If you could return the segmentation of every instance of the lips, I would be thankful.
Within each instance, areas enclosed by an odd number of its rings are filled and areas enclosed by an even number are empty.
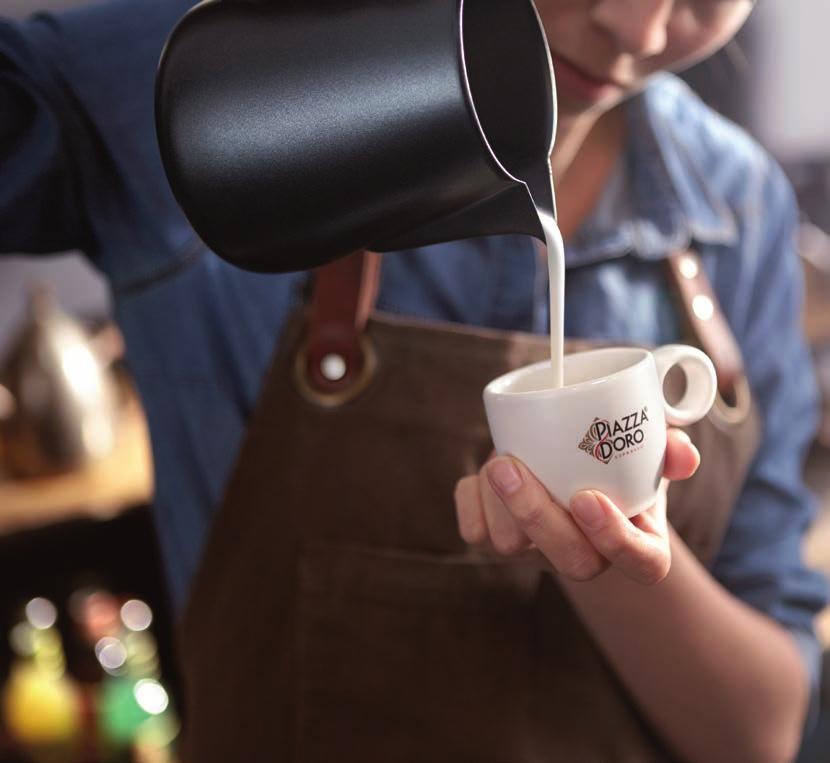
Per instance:
[[[578,100],[590,102],[596,102],[620,95],[626,91],[626,86],[611,79],[601,78],[587,72],[569,60],[556,53],[552,53],[554,72],[557,84],[557,89]]]

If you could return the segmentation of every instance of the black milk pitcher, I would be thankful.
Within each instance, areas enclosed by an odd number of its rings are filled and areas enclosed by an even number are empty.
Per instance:
[[[208,0],[191,9],[171,34],[159,65],[156,93],[156,121],[161,154],[173,192],[197,233],[217,254],[245,269],[268,272],[309,269],[359,249],[393,251],[481,235],[520,233],[544,239],[539,213],[555,216],[549,159],[557,119],[553,75],[545,33],[532,0]]]

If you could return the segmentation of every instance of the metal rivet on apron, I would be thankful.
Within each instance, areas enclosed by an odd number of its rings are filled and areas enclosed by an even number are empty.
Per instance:
[[[686,256],[679,260],[679,270],[681,275],[685,278],[691,280],[697,277],[699,270],[699,266],[694,257]]]
[[[317,366],[323,379],[332,385],[332,390],[320,390],[309,377],[307,346],[303,345],[295,357],[294,368],[294,377],[297,388],[301,395],[314,404],[331,408],[337,407],[346,403],[360,395],[374,377],[378,367],[378,357],[373,344],[367,335],[360,335],[360,345],[362,364],[352,379],[347,375],[350,369],[345,357],[338,352],[324,353]]]
[[[713,302],[707,295],[699,294],[693,298],[692,307],[693,311],[698,318],[703,321],[709,321],[713,316],[715,311]]]
[[[324,356],[320,362],[320,369],[323,376],[330,381],[339,381],[345,377],[347,370],[347,365],[345,359],[340,355],[335,353],[331,353]]]

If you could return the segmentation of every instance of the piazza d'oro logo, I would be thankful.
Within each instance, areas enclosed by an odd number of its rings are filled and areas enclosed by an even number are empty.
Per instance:
[[[641,409],[611,422],[609,420],[596,418],[592,422],[578,447],[589,455],[606,464],[614,458],[619,458],[638,449],[644,441],[645,437],[643,426],[649,420],[646,406]]]

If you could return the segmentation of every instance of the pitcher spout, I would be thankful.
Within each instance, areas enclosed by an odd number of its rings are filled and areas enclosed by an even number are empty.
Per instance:
[[[376,242],[369,247],[372,251],[385,252],[400,251],[452,241],[490,235],[519,234],[530,235],[544,242],[544,232],[527,185],[518,183],[494,195],[473,204],[455,213],[441,217],[406,233]]]

